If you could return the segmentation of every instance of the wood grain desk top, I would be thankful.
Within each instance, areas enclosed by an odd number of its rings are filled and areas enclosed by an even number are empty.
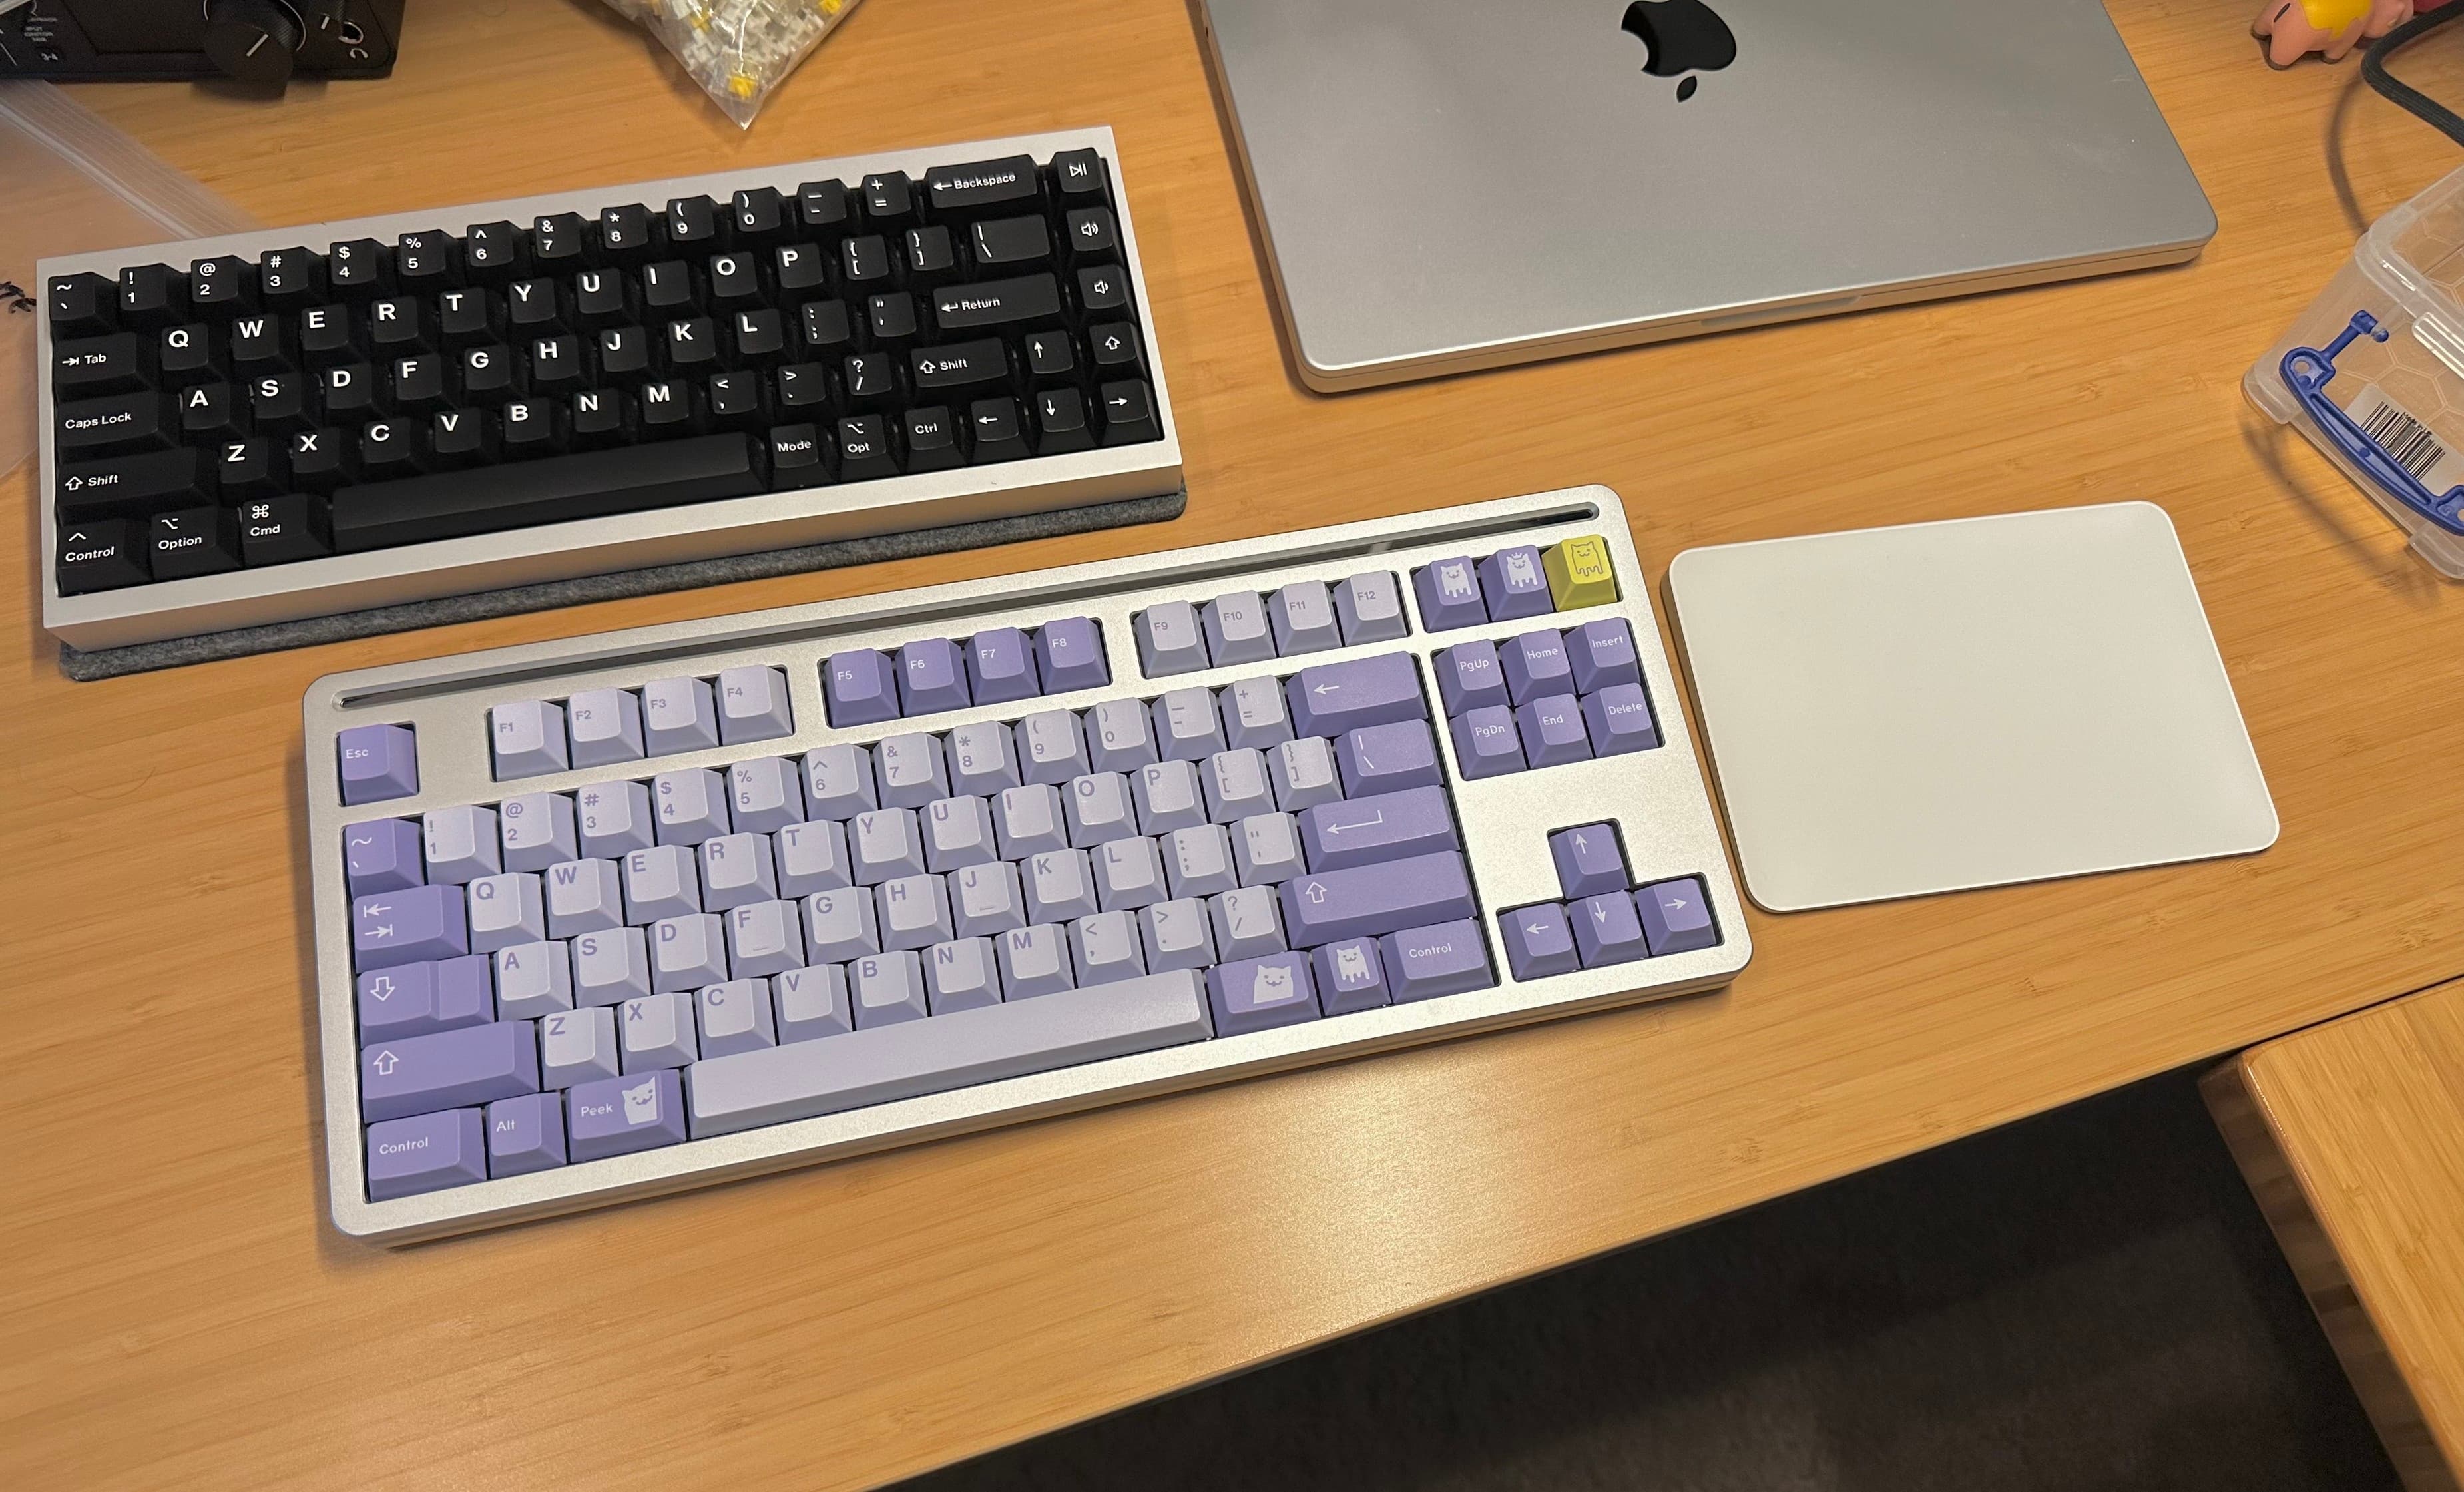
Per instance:
[[[2260,1045],[2210,1077],[2206,1086],[2222,1126],[2410,1492],[2451,1492],[2464,1481],[2464,983],[2454,983]]]
[[[176,85],[86,86],[77,96],[268,223],[302,221],[1105,121],[1118,130],[1189,459],[1190,513],[1172,525],[546,613],[86,686],[64,682],[33,613],[27,476],[8,481],[7,812],[0,814],[0,1081],[12,1121],[0,1168],[0,1485],[250,1486],[865,1485],[944,1462],[2464,974],[2463,588],[2441,584],[2332,468],[2245,407],[2239,375],[2343,260],[2356,230],[2453,164],[2442,139],[2360,89],[2353,65],[2268,73],[2246,34],[2248,1],[2116,0],[2117,17],[2218,208],[2222,231],[2194,266],[1758,331],[1325,400],[1289,375],[1184,0],[1053,0],[1019,12],[960,0],[868,4],[741,134],[594,3],[422,0],[389,81],[297,87],[277,105]],[[1655,580],[1684,546],[1837,528],[2144,496],[2174,516],[2284,822],[2280,844],[2260,857],[1753,922],[1757,959],[1732,990],[1122,1108],[387,1255],[327,1228],[319,1160],[297,699],[327,670],[1249,535],[1597,480],[1623,493]],[[2429,47],[2410,74],[2453,98],[2464,73]]]

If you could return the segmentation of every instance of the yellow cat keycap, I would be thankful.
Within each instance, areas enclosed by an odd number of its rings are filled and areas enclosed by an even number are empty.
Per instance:
[[[1605,539],[1598,536],[1580,536],[1562,542],[1544,553],[1544,566],[1556,608],[1561,610],[1617,602],[1619,594]]]

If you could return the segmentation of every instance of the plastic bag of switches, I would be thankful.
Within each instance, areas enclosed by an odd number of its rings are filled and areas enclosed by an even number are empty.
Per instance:
[[[858,0],[605,0],[614,9],[655,34],[711,98],[739,126],[748,127],[769,95],[855,7]]]

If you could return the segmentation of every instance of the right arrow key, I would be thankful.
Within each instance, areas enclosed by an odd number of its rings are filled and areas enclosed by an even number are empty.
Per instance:
[[[1713,947],[1722,942],[1701,881],[1690,877],[1651,885],[1635,893],[1645,939],[1652,955],[1658,956]]]

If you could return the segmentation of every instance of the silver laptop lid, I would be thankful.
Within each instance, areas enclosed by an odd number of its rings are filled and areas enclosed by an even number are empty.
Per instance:
[[[1353,387],[1760,321],[2187,258],[2215,231],[2213,213],[2099,0],[1205,0],[1211,43],[1304,379],[1323,390]]]

